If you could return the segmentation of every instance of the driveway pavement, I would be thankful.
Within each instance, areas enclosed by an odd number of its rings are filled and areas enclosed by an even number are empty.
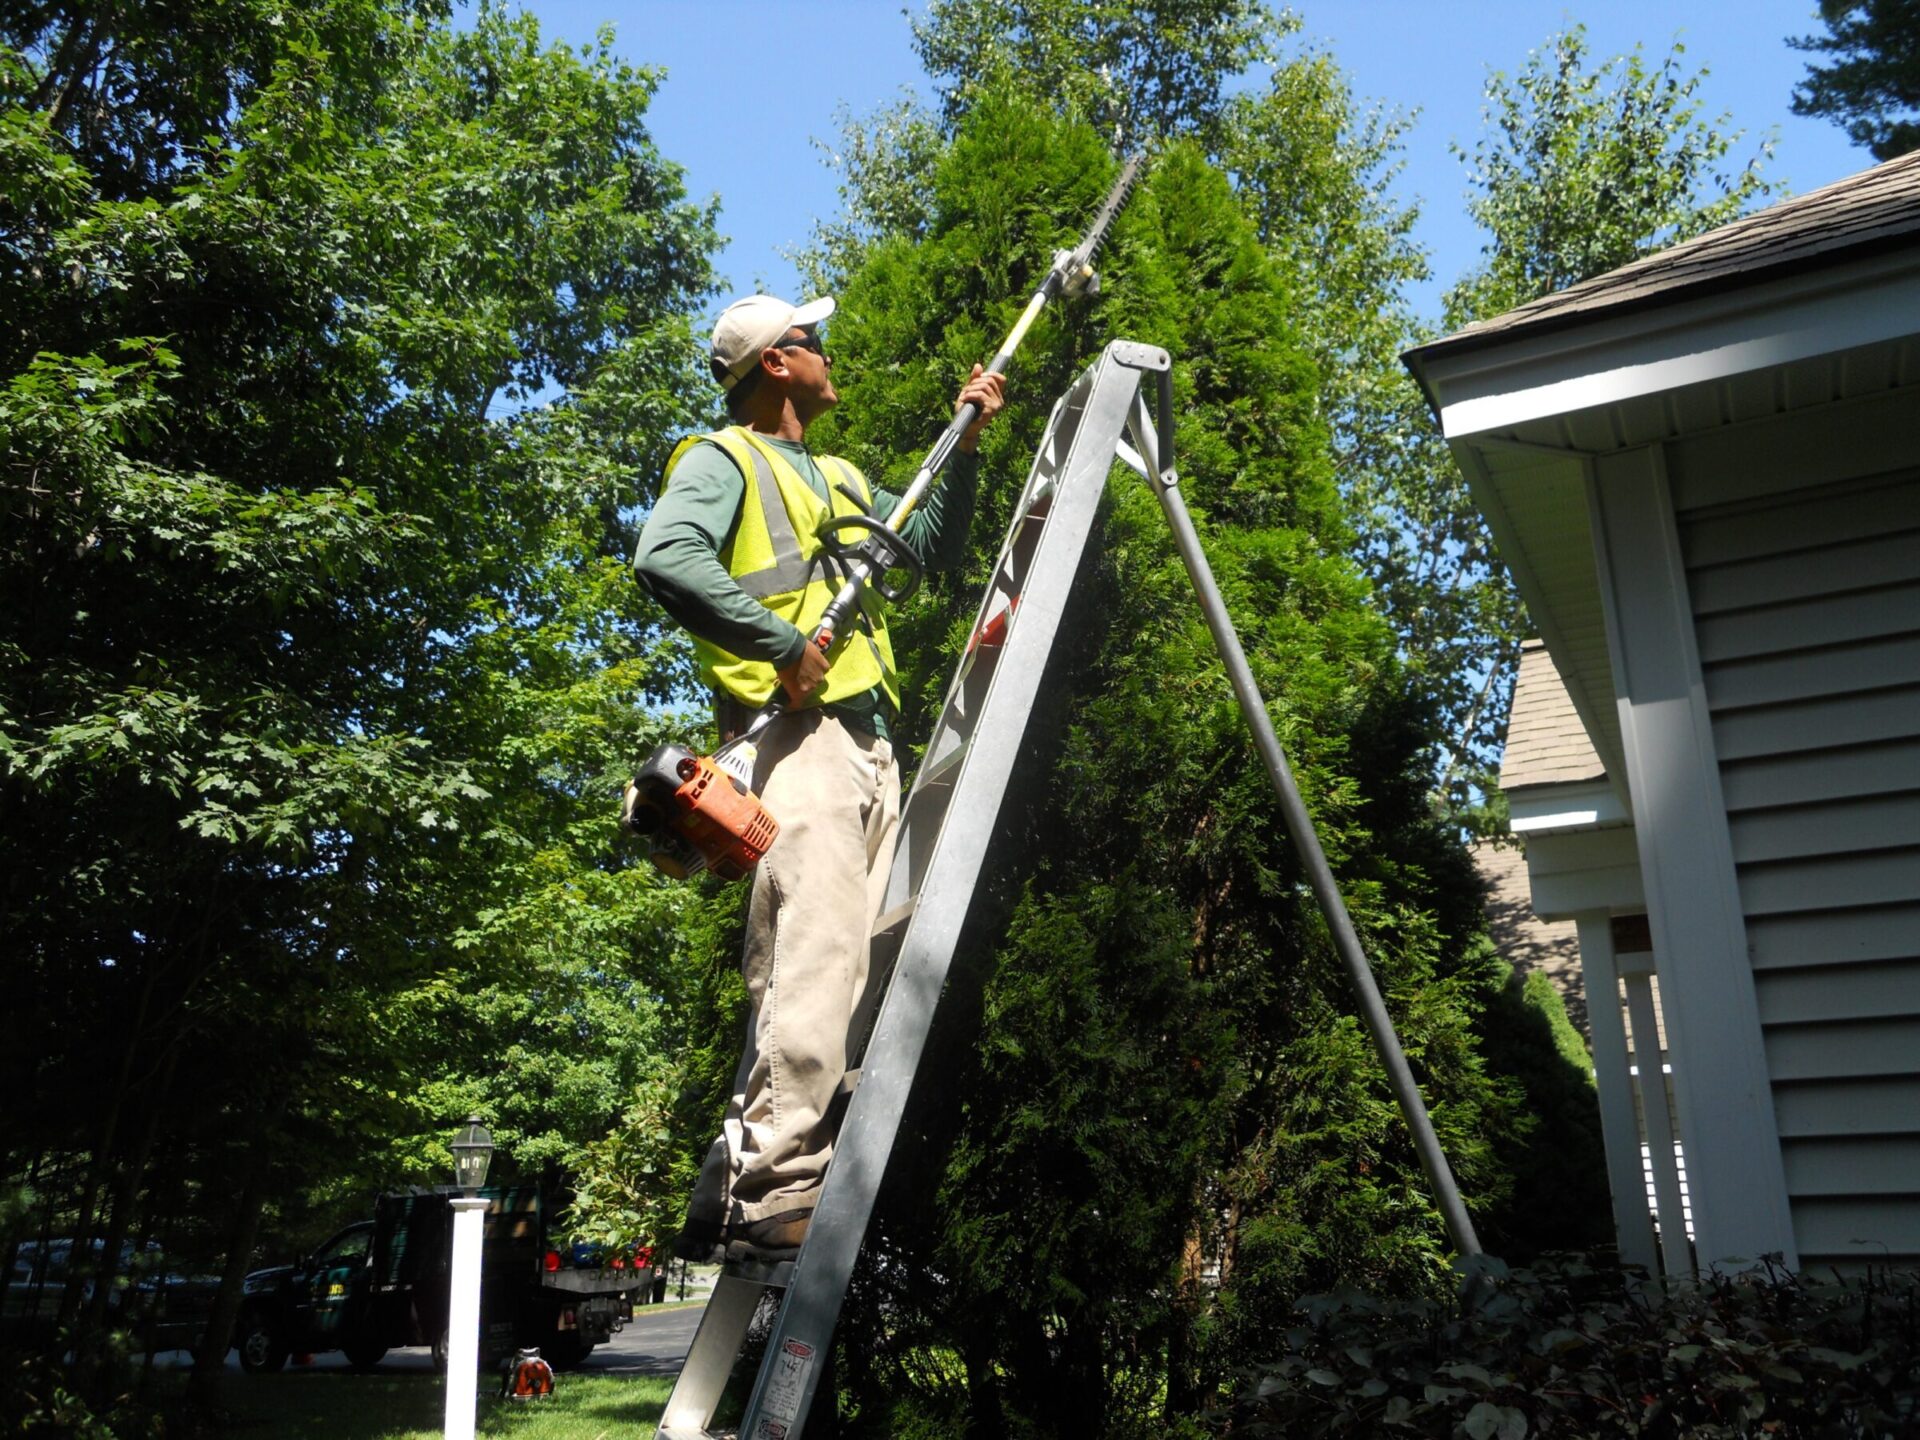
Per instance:
[[[654,1311],[644,1306],[620,1333],[593,1351],[580,1367],[580,1373],[671,1376],[679,1374],[704,1311],[704,1304]]]

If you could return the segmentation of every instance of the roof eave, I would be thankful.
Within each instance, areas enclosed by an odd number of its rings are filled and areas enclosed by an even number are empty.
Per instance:
[[[1476,325],[1403,352],[1400,358],[1416,375],[1434,359],[1449,358],[1586,326],[1606,319],[1626,317],[1756,287],[1890,253],[1912,250],[1916,244],[1915,232],[1881,233],[1859,244],[1794,256],[1782,262],[1726,274],[1716,275],[1654,292],[1629,296],[1606,303],[1558,310],[1500,329]]]
[[[1747,284],[1692,286],[1665,294],[1664,304],[1626,304],[1578,312],[1563,323],[1540,322],[1487,335],[1462,335],[1411,350],[1402,358],[1420,383],[1447,439],[1456,442],[1538,420],[1756,370],[1911,334],[1910,316],[1920,312],[1920,245],[1911,234],[1903,246],[1851,248],[1832,265],[1774,268]]]

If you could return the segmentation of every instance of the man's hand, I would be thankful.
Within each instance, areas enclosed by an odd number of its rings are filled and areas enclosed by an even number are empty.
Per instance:
[[[986,374],[980,364],[975,364],[970,377],[957,396],[954,406],[956,414],[965,404],[972,403],[979,407],[979,412],[974,422],[963,434],[958,443],[961,450],[967,453],[976,453],[981,433],[1003,408],[1005,376],[1001,374]]]
[[[825,677],[830,667],[827,655],[809,641],[798,660],[776,673],[792,705],[799,706],[811,695]]]

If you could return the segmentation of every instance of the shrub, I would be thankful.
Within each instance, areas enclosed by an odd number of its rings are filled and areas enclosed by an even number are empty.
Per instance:
[[[1920,1275],[1882,1270],[1828,1280],[1789,1274],[1770,1259],[1761,1271],[1663,1286],[1581,1256],[1561,1254],[1523,1271],[1485,1262],[1486,1283],[1477,1303],[1395,1302],[1351,1294],[1303,1300],[1283,1357],[1250,1373],[1230,1410],[1217,1416],[1216,1432],[1232,1436],[1420,1436],[1498,1440],[1597,1437],[1873,1437],[1920,1437]]]
[[[1494,962],[1502,978],[1489,987],[1487,1005],[1476,1025],[1486,1063],[1495,1073],[1516,1077],[1525,1091],[1527,1114],[1536,1121],[1495,1140],[1497,1159],[1513,1176],[1512,1194],[1474,1217],[1482,1243],[1515,1264],[1528,1264],[1547,1251],[1579,1251],[1611,1244],[1614,1232],[1598,1106],[1590,1058],[1549,975],[1537,970],[1523,976],[1500,959]]]
[[[131,1406],[122,1403],[117,1414],[97,1415],[77,1393],[64,1368],[43,1356],[17,1351],[0,1351],[0,1435],[30,1435],[39,1440],[110,1440],[136,1433],[150,1424],[151,1417],[135,1413]]]

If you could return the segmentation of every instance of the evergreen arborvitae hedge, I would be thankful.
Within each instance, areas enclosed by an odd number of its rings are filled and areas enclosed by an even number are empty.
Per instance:
[[[943,1014],[914,1129],[930,1142],[901,1158],[842,1323],[842,1390],[867,1433],[1161,1434],[1184,1427],[1235,1366],[1271,1352],[1301,1292],[1350,1282],[1421,1294],[1445,1284],[1447,1244],[1416,1161],[1154,497],[1124,469],[1112,480],[1099,556],[1083,579],[1070,663],[1056,667],[1033,774],[1002,846],[1002,922],[962,956],[973,982]],[[892,621],[907,680],[906,745],[925,740],[1052,402],[1113,337],[1163,345],[1174,355],[1182,486],[1457,1172],[1477,1209],[1497,1204],[1511,1188],[1496,1151],[1529,1128],[1519,1086],[1483,1064],[1474,1018],[1503,975],[1481,945],[1478,891],[1465,850],[1431,818],[1432,727],[1401,681],[1394,636],[1352,560],[1311,361],[1295,337],[1291,297],[1221,173],[1193,147],[1160,152],[1102,256],[1103,298],[1051,306],[1015,360],[1009,412],[988,434],[970,567],[933,583]],[[929,441],[968,367],[993,351],[1058,248],[1075,240],[1118,169],[1094,131],[1008,95],[974,108],[933,175],[934,217],[925,234],[879,240],[842,287],[828,342],[844,402],[808,438],[897,488]]]

